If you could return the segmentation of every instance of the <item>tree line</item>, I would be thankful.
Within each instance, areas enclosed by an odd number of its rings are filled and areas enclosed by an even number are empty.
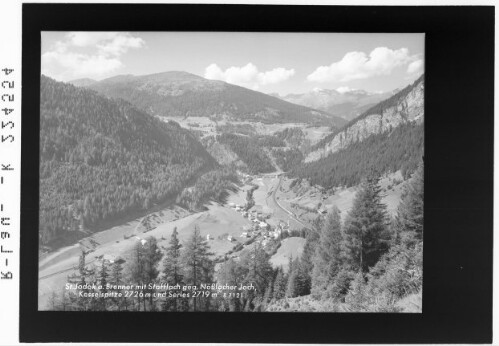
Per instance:
[[[251,311],[262,308],[263,298],[276,273],[269,262],[270,256],[256,242],[250,250],[243,251],[239,260],[225,258],[215,274],[215,262],[207,240],[202,236],[199,227],[195,226],[189,238],[182,244],[178,237],[178,231],[174,229],[167,247],[163,248],[153,236],[136,243],[130,251],[124,265],[118,261],[113,264],[103,261],[101,265],[91,267],[85,264],[85,253],[81,255],[78,271],[69,276],[69,280],[82,287],[75,290],[64,290],[53,292],[48,302],[47,309],[52,310],[80,311]],[[256,289],[247,291],[235,289],[220,291],[214,289],[202,290],[211,293],[194,296],[192,291],[182,289],[187,286],[201,288],[201,284],[210,284],[217,283],[221,285],[252,285]],[[134,294],[124,295],[128,288],[113,289],[114,292],[122,293],[121,297],[103,298],[103,294],[108,293],[107,284],[122,286],[133,285]],[[149,288],[150,283],[169,285],[174,288],[168,290]],[[153,294],[168,292],[168,295],[160,296]]]
[[[200,235],[200,229],[196,226],[185,244],[181,244],[175,227],[167,247],[163,249],[156,238],[150,237],[136,243],[127,255],[127,260],[124,265],[118,260],[113,265],[103,260],[100,267],[89,268],[85,263],[85,253],[80,258],[79,271],[68,277],[80,287],[91,287],[74,290],[54,292],[49,300],[47,308],[51,310],[84,311],[207,311],[211,305],[210,297],[183,297],[182,285],[188,285],[200,287],[200,283],[210,283],[213,279],[214,265],[207,241]],[[149,284],[160,283],[181,287],[169,290],[176,299],[168,296],[158,297],[152,293],[160,291],[150,287]],[[112,291],[123,294],[118,298],[95,298],[96,293],[102,294],[108,292],[106,283],[119,288]],[[134,292],[126,296],[125,291]],[[83,297],[80,292],[86,293]],[[133,288],[127,289],[129,285]]]

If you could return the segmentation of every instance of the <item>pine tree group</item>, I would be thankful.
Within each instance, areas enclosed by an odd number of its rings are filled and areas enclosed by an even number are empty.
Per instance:
[[[270,311],[291,309],[290,300],[280,304],[284,297],[298,299],[311,293],[310,297],[321,302],[323,306],[331,306],[332,312],[337,310],[354,312],[371,311],[394,312],[401,310],[397,303],[400,299],[412,295],[421,295],[422,284],[423,212],[424,199],[423,164],[421,163],[412,176],[406,183],[396,215],[393,220],[389,218],[386,207],[382,202],[383,197],[379,176],[372,174],[362,182],[356,194],[352,207],[342,223],[339,209],[333,208],[325,218],[318,217],[314,223],[316,231],[309,233],[301,258],[290,259],[288,276],[281,270],[277,271],[273,289],[273,302],[269,306]],[[310,292],[307,288],[307,273],[311,277]]]

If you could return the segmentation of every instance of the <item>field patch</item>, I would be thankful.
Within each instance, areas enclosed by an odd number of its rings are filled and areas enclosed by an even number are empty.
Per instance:
[[[287,271],[290,257],[294,258],[301,257],[306,240],[300,237],[291,237],[284,239],[281,243],[281,245],[275,254],[271,257],[270,261],[273,266],[276,267],[282,266],[285,271]]]

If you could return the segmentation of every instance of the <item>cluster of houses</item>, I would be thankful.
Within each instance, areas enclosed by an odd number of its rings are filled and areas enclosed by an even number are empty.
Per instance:
[[[270,229],[270,225],[266,222],[271,216],[271,214],[261,212],[257,208],[253,208],[247,212],[245,206],[233,203],[229,203],[229,207],[238,212],[245,218],[254,223],[253,224],[253,228],[259,230],[263,230]]]
[[[127,261],[120,256],[117,256],[109,254],[102,254],[104,255],[96,256],[95,257],[96,261],[101,263],[99,264],[101,265],[104,263],[109,264],[113,264],[117,263],[121,264]]]
[[[289,237],[290,233],[289,220],[287,223],[283,221],[279,221],[278,225],[277,225],[259,233],[262,235],[262,238],[256,242],[259,243],[265,247],[267,244],[273,240],[278,240],[280,239],[282,234],[287,232]]]
[[[252,222],[252,225],[243,227],[243,231],[240,237],[249,238],[256,236],[263,236],[259,241],[264,247],[271,239],[275,240],[280,239],[282,233],[285,232],[290,233],[289,220],[287,223],[281,220],[275,227],[271,226],[267,221],[271,216],[271,214],[262,212],[257,206],[248,211],[247,212],[245,206],[233,203],[229,203],[229,207],[230,207]],[[231,241],[235,240],[234,237],[229,235],[227,239]]]

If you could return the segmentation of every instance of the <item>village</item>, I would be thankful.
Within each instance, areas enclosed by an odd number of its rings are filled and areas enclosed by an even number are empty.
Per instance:
[[[292,232],[289,223],[282,220],[277,221],[272,218],[273,214],[261,212],[261,206],[254,206],[249,209],[247,205],[242,205],[229,202],[228,207],[241,214],[241,216],[251,221],[251,225],[242,227],[242,232],[240,236],[241,240],[232,235],[228,235],[226,239],[230,242],[244,243],[246,245],[253,243],[259,244],[267,250],[271,252],[281,240],[290,236]],[[235,258],[238,257],[234,254],[227,257]],[[210,235],[207,235],[207,240],[211,240]],[[235,249],[243,247],[236,245]]]

